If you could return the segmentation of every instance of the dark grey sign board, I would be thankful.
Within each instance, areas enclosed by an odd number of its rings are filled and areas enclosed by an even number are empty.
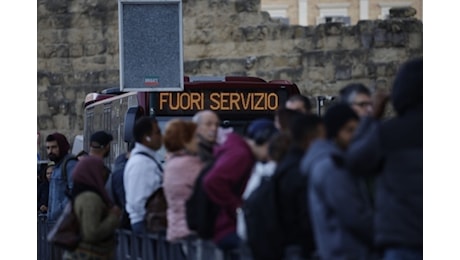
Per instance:
[[[184,84],[183,79],[183,63],[182,18],[182,4],[180,0],[173,0],[154,1],[138,0],[134,1],[128,0],[118,0],[119,24],[120,78],[120,91],[183,91]]]

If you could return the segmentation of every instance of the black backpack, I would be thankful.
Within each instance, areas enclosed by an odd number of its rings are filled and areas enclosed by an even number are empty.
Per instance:
[[[219,211],[219,207],[211,200],[203,188],[203,181],[205,177],[209,171],[212,167],[215,162],[212,161],[205,165],[199,174],[195,182],[191,196],[187,199],[186,204],[186,218],[189,229],[195,231],[198,236],[203,239],[212,239],[214,232],[214,226],[217,215]]]
[[[251,250],[252,255],[254,259],[282,259],[284,251],[284,246],[283,233],[280,221],[278,202],[277,175],[273,175],[272,177],[266,177],[262,178],[260,185],[251,193],[247,199],[243,201],[242,209],[244,213],[244,217],[246,225],[247,244]]]

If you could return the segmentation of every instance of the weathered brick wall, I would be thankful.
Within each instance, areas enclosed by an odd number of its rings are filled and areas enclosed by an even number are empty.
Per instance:
[[[414,19],[396,19],[381,21],[361,21],[355,26],[347,27],[340,24],[328,24],[315,27],[285,26],[271,20],[267,12],[260,12],[260,0],[183,0],[184,36],[184,72],[188,75],[244,75],[261,77],[267,80],[276,79],[287,79],[296,83],[304,94],[313,96],[320,94],[336,94],[338,89],[351,82],[361,82],[373,88],[389,88],[397,68],[406,59],[422,55],[422,23]],[[83,130],[82,104],[87,93],[119,85],[118,24],[117,1],[87,0],[38,0],[38,52],[37,79],[38,105],[37,126],[43,137],[55,130],[65,133],[70,141]]]

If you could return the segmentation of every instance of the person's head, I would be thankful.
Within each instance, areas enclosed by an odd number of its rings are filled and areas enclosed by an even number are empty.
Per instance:
[[[272,160],[279,163],[287,152],[291,143],[291,139],[289,135],[285,133],[280,132],[280,133],[274,135],[269,141],[268,148],[268,152],[269,160]]]
[[[153,117],[143,116],[136,120],[133,130],[133,133],[135,141],[144,145],[152,149],[153,150],[157,150],[161,148],[162,144],[162,136],[160,128],[159,128],[157,120]]]
[[[310,114],[312,108],[310,100],[306,96],[298,94],[290,97],[286,102],[285,107],[289,109],[296,110],[305,114]]]
[[[289,133],[289,123],[291,118],[298,115],[302,115],[303,113],[297,110],[293,110],[288,108],[281,107],[283,108],[279,108],[275,113],[274,120],[275,127],[281,132],[284,132]]]
[[[46,141],[46,148],[49,161],[50,160],[56,163],[60,161],[62,159],[68,154],[70,147],[70,145],[66,137],[62,134],[56,132],[47,136]]]
[[[97,131],[90,136],[90,145],[89,143],[90,150],[89,154],[92,155],[100,156],[102,158],[106,158],[110,153],[110,144],[113,139],[113,137],[110,133],[103,131]],[[81,160],[81,158],[78,159]]]
[[[52,161],[50,161],[47,165],[45,172],[45,176],[48,181],[49,182],[51,178],[51,176],[55,166],[55,163]]]
[[[359,117],[355,111],[348,105],[343,103],[339,103],[332,106],[327,110],[324,116],[324,121],[326,128],[326,134],[327,138],[335,142],[341,149],[345,150],[351,142],[352,138],[359,121]]]
[[[219,125],[220,125],[220,120],[217,114],[210,110],[204,110],[195,114],[191,121],[197,124],[197,133],[200,138],[212,144],[216,143]]]
[[[105,187],[105,184],[109,176],[110,171],[104,164],[103,159],[98,156],[86,156],[81,159],[76,165],[72,173],[72,177],[74,185],[72,189],[72,198],[74,198],[80,193],[90,188],[101,196],[101,197],[107,204],[111,205],[112,202],[109,196]]]
[[[289,124],[289,130],[292,144],[299,147],[303,149],[307,149],[313,140],[321,138],[325,138],[326,134],[325,127],[322,119],[318,116],[313,114],[307,115],[302,114],[291,118]]]
[[[351,106],[351,107],[360,117],[369,116],[372,114],[373,110],[372,104],[371,93],[369,89],[364,85],[360,83],[353,83],[344,87],[339,91],[340,101],[347,104]]]
[[[399,69],[395,77],[391,94],[391,100],[392,104],[396,111],[398,115],[402,115],[409,110],[417,108],[417,107],[422,108],[423,104],[423,58],[418,58],[407,61],[403,64]]]
[[[256,159],[259,161],[265,162],[269,160],[268,149],[270,140],[274,135],[278,133],[278,131],[272,121],[267,119],[256,119],[250,123],[246,131],[246,139]]]
[[[166,150],[171,153],[186,150],[192,153],[198,153],[198,139],[196,135],[196,130],[197,126],[194,122],[186,121],[179,119],[171,119],[166,125],[163,138],[163,142]]]

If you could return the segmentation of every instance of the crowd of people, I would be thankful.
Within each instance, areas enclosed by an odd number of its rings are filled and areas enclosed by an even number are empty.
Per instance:
[[[54,133],[45,138],[49,162],[41,179],[38,200],[38,211],[47,213],[49,221],[55,221],[70,200],[81,226],[82,241],[75,251],[65,251],[64,259],[78,259],[83,255],[100,259],[112,259],[116,245],[115,232],[117,228],[129,229],[138,235],[152,232],[152,225],[171,243],[182,243],[190,239],[200,238],[201,233],[188,225],[192,209],[188,208],[188,200],[198,189],[202,189],[215,209],[208,227],[210,240],[224,252],[234,252],[233,258],[238,260],[238,252],[245,249],[256,259],[344,259],[383,260],[423,259],[423,66],[422,57],[405,62],[399,69],[389,94],[380,91],[372,93],[369,88],[359,83],[349,84],[340,90],[337,101],[321,117],[313,113],[309,99],[301,95],[293,96],[269,118],[258,118],[249,123],[243,134],[220,128],[220,117],[213,111],[200,111],[191,120],[171,119],[162,131],[155,118],[146,116],[138,118],[133,127],[134,141],[126,152],[118,156],[112,170],[104,165],[103,159],[110,153],[111,134],[100,130],[91,135],[89,154],[75,161],[70,158],[68,141],[62,134]],[[152,223],[146,218],[149,210],[146,206],[154,193],[161,188],[164,194],[166,209],[164,225]],[[163,145],[168,154],[163,165],[157,158],[157,152]],[[383,118],[389,101],[394,108],[395,116]]]

